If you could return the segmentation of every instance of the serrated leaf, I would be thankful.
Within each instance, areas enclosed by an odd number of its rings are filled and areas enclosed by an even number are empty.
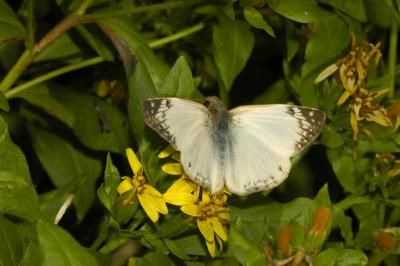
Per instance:
[[[70,234],[60,227],[40,220],[37,225],[38,236],[41,249],[42,262],[41,266],[51,266],[55,265],[64,266],[94,266],[99,265],[93,255],[85,248],[78,243]]]
[[[262,15],[258,10],[253,7],[249,5],[245,5],[244,8],[244,16],[247,22],[251,24],[253,27],[264,30],[266,33],[275,38],[275,34],[272,28],[265,20]]]
[[[24,155],[22,152],[11,140],[8,133],[8,126],[0,115],[0,214],[9,214],[29,221],[33,221],[37,219],[39,215],[39,207],[37,195],[31,180],[27,163]]]
[[[219,72],[219,76],[224,85],[224,89],[229,91],[231,89],[233,82],[236,77],[242,70],[250,57],[254,44],[254,37],[247,25],[239,21],[233,20],[223,13],[219,14],[219,23],[213,26],[213,45],[214,43],[213,54],[215,63]]]
[[[0,44],[3,44],[2,43],[13,39],[20,38],[26,34],[25,29],[23,25],[19,20],[16,15],[13,11],[4,0],[0,0]]]

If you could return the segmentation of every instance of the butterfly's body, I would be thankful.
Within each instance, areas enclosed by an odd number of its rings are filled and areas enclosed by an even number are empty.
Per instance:
[[[232,192],[239,195],[246,195],[254,192],[273,188],[285,180],[291,167],[290,158],[295,155],[318,136],[324,122],[324,114],[318,110],[314,109],[287,105],[263,105],[238,107],[229,111],[225,109],[217,97],[207,97],[203,104],[177,98],[158,98],[146,100],[144,104],[145,121],[177,150],[181,152],[181,162],[185,171],[190,178],[201,185],[210,189],[212,193],[219,191],[225,186]]]

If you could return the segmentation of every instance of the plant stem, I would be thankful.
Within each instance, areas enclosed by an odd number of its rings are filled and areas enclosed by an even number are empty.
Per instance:
[[[72,14],[75,15],[83,15],[86,11],[88,7],[92,4],[93,0],[83,0],[83,1],[80,5]]]
[[[192,34],[203,29],[204,27],[204,23],[200,22],[202,23],[195,24],[195,25],[191,27],[176,33],[160,39],[154,40],[149,42],[149,47],[154,49],[164,45],[165,44],[175,41],[184,37]]]
[[[10,88],[23,72],[30,64],[33,60],[33,55],[31,51],[29,50],[25,50],[25,51],[20,57],[16,63],[10,70],[1,82],[0,85],[0,91],[4,93]]]
[[[390,30],[389,44],[388,63],[388,71],[390,80],[389,83],[389,87],[391,90],[389,93],[389,97],[393,98],[394,94],[395,87],[396,69],[397,44],[398,38],[397,33],[398,35],[398,29],[397,22],[395,19],[392,23]]]
[[[349,196],[349,197],[343,200],[336,204],[337,205],[335,206],[344,211],[350,208],[354,205],[366,203],[371,201],[371,197],[367,196]]]
[[[45,35],[38,44],[37,43],[32,51],[26,49],[17,62],[11,69],[0,83],[0,91],[6,93],[15,82],[22,74],[25,70],[34,60],[38,55],[62,34],[69,29],[77,24],[82,22],[83,18],[80,16],[69,16],[64,19]]]
[[[66,66],[47,73],[41,76],[35,78],[23,84],[13,88],[13,89],[5,93],[6,98],[11,98],[15,96],[15,95],[36,85],[43,82],[53,78],[69,72],[89,66],[103,62],[105,60],[101,57],[99,56],[93,58],[82,61],[78,63]]]
[[[135,7],[119,9],[106,12],[100,12],[93,14],[89,14],[84,17],[91,20],[103,19],[109,17],[119,16],[124,15],[141,13],[146,12],[153,12],[158,11],[175,8],[181,8],[191,6],[200,3],[205,2],[201,0],[193,0],[189,1],[175,1],[156,4],[139,6]]]

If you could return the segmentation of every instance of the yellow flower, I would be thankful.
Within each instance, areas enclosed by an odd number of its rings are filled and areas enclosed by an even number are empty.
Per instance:
[[[204,188],[193,182],[185,173],[180,162],[179,155],[171,146],[169,146],[159,153],[159,158],[166,158],[171,156],[176,162],[164,164],[161,169],[166,173],[171,175],[182,176],[175,181],[163,195],[165,202],[175,205],[180,206],[182,212],[190,216],[191,220],[195,222],[206,241],[207,248],[213,258],[215,255],[215,242],[217,242],[221,251],[223,246],[223,241],[227,241],[226,226],[229,222],[230,216],[229,209],[226,207],[229,191],[225,189],[222,191],[213,195]]]
[[[365,82],[370,61],[375,55],[375,63],[377,65],[382,56],[379,50],[380,43],[374,45],[370,43],[364,42],[358,45],[357,44],[354,36],[352,33],[352,49],[348,55],[342,59],[339,60],[322,71],[315,80],[314,83],[317,84],[333,74],[339,71],[338,76],[345,89],[344,93],[338,98],[337,105],[343,104],[346,100],[360,89],[365,87]]]
[[[130,192],[129,197],[129,201],[136,201],[138,199],[145,212],[154,223],[158,221],[159,217],[159,213],[165,214],[169,213],[167,207],[162,195],[153,187],[146,183],[146,179],[143,175],[143,168],[139,160],[135,154],[132,149],[128,148],[126,151],[129,163],[134,174],[133,178],[124,176],[122,181],[117,188],[118,193],[121,195],[125,193]]]
[[[373,103],[374,99],[379,97],[390,91],[390,89],[384,89],[374,92],[370,92],[364,89],[360,89],[356,95],[353,102],[349,105],[351,112],[350,117],[351,125],[353,132],[353,139],[356,140],[358,139],[358,133],[359,131],[358,126],[358,122],[364,120],[376,123],[382,126],[388,127],[392,126],[392,122],[388,116],[388,113],[385,107],[381,105]]]

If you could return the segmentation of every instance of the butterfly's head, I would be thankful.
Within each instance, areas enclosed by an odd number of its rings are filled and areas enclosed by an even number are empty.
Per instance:
[[[208,109],[211,114],[215,115],[225,109],[222,103],[217,96],[209,96],[204,99],[203,104]]]

